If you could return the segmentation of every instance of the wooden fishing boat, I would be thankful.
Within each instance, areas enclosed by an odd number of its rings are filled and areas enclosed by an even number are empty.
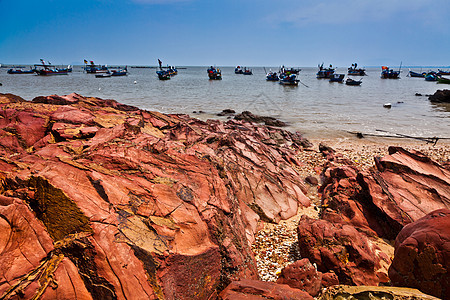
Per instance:
[[[46,63],[43,59],[39,59],[41,60],[41,64],[35,64],[34,67],[33,71],[38,75],[44,76],[55,75],[68,75],[68,73],[72,71],[72,69],[70,65],[65,68],[58,68],[52,65],[51,64],[50,62]]]
[[[113,75],[109,72],[105,73],[96,74],[95,77],[98,78],[109,78]]]
[[[335,70],[330,63],[329,68],[324,68],[323,63],[317,67],[319,67],[319,70],[316,77],[319,79],[328,79],[334,74]]]
[[[170,80],[171,78],[171,77],[168,71],[166,70],[158,70],[160,71],[156,71],[157,75],[159,80]]]
[[[250,69],[244,68],[243,73],[243,75],[253,75],[252,70]]]
[[[22,68],[12,68],[7,71],[8,74],[34,74],[35,72],[34,70],[30,68],[30,70],[25,70]]]
[[[220,69],[216,68],[212,66],[211,67],[207,69],[207,72],[210,80],[221,80],[222,78]]]
[[[450,70],[445,71],[438,69],[438,75],[450,75]]]
[[[357,63],[355,63],[351,65],[352,66],[348,68],[348,75],[359,76],[366,76],[365,69],[357,68]]]
[[[399,79],[400,71],[395,71],[386,66],[382,66],[381,78],[386,79]]]
[[[279,82],[281,85],[292,86],[298,86],[299,80],[297,79],[295,74],[290,74],[292,75],[288,75],[281,77]]]
[[[342,83],[345,76],[345,74],[332,74],[330,77],[329,81],[332,82],[337,82]]]
[[[268,71],[270,72],[266,74],[266,80],[269,81],[279,81],[279,77],[277,73],[277,72]]]
[[[128,75],[127,66],[123,69],[113,70],[111,70],[111,76],[126,76]]]
[[[361,85],[362,81],[363,80],[359,80],[359,81],[349,78],[347,78],[345,84],[346,82],[346,85],[358,86]]]
[[[426,74],[426,72],[419,73],[409,70],[409,77],[413,77],[424,78]]]
[[[84,68],[85,72],[88,73],[94,74],[101,73],[108,73],[109,71],[107,66],[105,65],[97,65],[93,62],[95,61],[90,61],[90,63],[89,65],[87,60],[84,60],[85,65]]]

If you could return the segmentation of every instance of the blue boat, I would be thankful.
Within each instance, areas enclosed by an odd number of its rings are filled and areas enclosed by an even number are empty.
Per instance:
[[[35,72],[34,70],[30,68],[30,70],[25,70],[22,68],[12,68],[7,71],[8,74],[34,74]]]
[[[298,86],[299,81],[294,73],[289,75],[285,75],[281,77],[280,75],[280,81],[279,83],[283,85],[296,86]]]
[[[158,70],[160,71],[156,71],[157,75],[159,80],[169,80],[171,77],[168,71],[166,70]]]
[[[111,76],[126,76],[128,75],[127,66],[123,69],[113,70],[111,70]]]
[[[241,67],[239,66],[238,65],[235,69],[235,74],[243,74],[243,71]]]
[[[332,74],[330,77],[329,81],[332,82],[337,82],[342,83],[345,76],[345,74]]]
[[[425,80],[428,81],[438,81],[438,77],[436,72],[430,72],[425,75]]]
[[[324,68],[323,63],[320,65],[318,65],[319,69],[318,73],[316,74],[318,79],[328,79],[334,74],[335,70],[330,63],[329,68]]]
[[[419,73],[409,70],[409,75],[408,73],[409,77],[411,77],[424,78],[426,74],[426,72]]]

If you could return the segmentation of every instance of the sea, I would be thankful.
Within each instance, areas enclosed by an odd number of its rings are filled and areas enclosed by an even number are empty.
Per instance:
[[[29,100],[41,95],[66,95],[74,92],[84,96],[90,96],[114,100],[143,109],[168,113],[180,113],[204,120],[211,119],[227,120],[227,117],[216,116],[224,109],[231,109],[237,112],[248,111],[261,116],[271,116],[287,123],[287,130],[298,131],[307,138],[343,138],[352,136],[354,132],[370,135],[402,135],[427,138],[431,137],[450,138],[450,104],[441,104],[431,103],[426,95],[432,94],[439,89],[450,89],[448,85],[428,82],[421,78],[407,77],[408,69],[402,69],[400,79],[380,79],[381,68],[367,68],[365,77],[353,76],[354,79],[362,78],[362,84],[358,86],[348,86],[342,83],[332,83],[325,79],[316,79],[317,68],[303,67],[298,76],[300,80],[299,86],[285,86],[265,80],[265,75],[269,70],[278,71],[279,67],[251,67],[253,75],[234,74],[234,67],[217,67],[221,69],[223,80],[209,80],[207,74],[207,66],[194,66],[180,67],[177,75],[166,81],[161,81],[157,77],[155,68],[134,68],[128,67],[129,75],[124,77],[97,78],[92,74],[86,74],[81,66],[75,66],[72,73],[68,75],[48,76],[39,76],[32,74],[7,74],[7,68],[0,68],[0,93],[11,93]],[[336,73],[347,74],[347,67],[337,68]],[[420,72],[429,70],[416,68],[412,71]],[[389,102],[390,108],[386,107]]]

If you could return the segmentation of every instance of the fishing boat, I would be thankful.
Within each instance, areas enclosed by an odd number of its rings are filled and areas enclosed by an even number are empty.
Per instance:
[[[34,70],[30,68],[30,70],[25,70],[22,68],[11,68],[9,69],[8,69],[7,73],[10,74],[34,74],[35,72]]]
[[[299,80],[297,79],[295,74],[290,74],[292,75],[287,75],[282,77],[279,82],[281,85],[294,86],[298,86]]]
[[[84,60],[85,65],[84,68],[85,72],[88,73],[94,74],[101,73],[108,73],[109,71],[107,66],[105,65],[97,65],[93,62],[95,61],[90,61],[90,63],[89,65],[87,60]]]
[[[279,81],[279,77],[277,73],[278,72],[272,72],[270,69],[269,73],[266,74],[266,80],[269,81]]]
[[[363,80],[359,80],[359,81],[349,78],[347,78],[345,84],[346,82],[346,85],[358,86],[361,85],[362,81]]]
[[[41,59],[41,64],[35,64],[34,67],[36,67],[32,70],[38,75],[46,76],[51,75],[68,75],[68,74],[72,69],[70,65],[66,68],[58,68],[54,66],[53,66],[49,61],[47,65],[43,59]]]
[[[166,70],[158,70],[160,71],[156,71],[157,75],[159,80],[169,80],[171,77],[168,71]]]
[[[95,77],[98,78],[109,78],[113,75],[109,72],[105,73],[96,74]]]
[[[342,83],[345,76],[345,74],[332,74],[330,77],[329,81],[332,82],[337,82]]]
[[[296,68],[287,68],[283,65],[281,68],[280,73],[286,73],[298,75],[301,70],[302,69]]]
[[[428,81],[438,81],[438,78],[437,73],[432,71],[432,72],[427,73],[425,76],[425,80]]]
[[[386,66],[382,66],[381,78],[386,79],[399,79],[400,71],[395,71]]]
[[[235,69],[235,74],[243,74],[243,70],[242,70],[241,66],[237,66]]]
[[[220,69],[216,68],[212,66],[211,67],[207,69],[207,72],[210,80],[221,80],[222,78]]]
[[[352,66],[348,68],[348,75],[359,76],[366,76],[365,69],[357,68],[357,63],[355,63],[351,65]]]
[[[445,71],[438,69],[438,75],[450,75],[450,70]]]
[[[126,76],[128,75],[127,66],[123,69],[120,69],[120,68],[117,70],[111,70],[111,76]]]
[[[177,69],[173,66],[168,67],[170,66],[168,66],[167,73],[168,71],[169,76],[174,76],[178,74],[178,73]]]
[[[328,79],[334,74],[335,70],[330,63],[329,68],[324,68],[323,63],[317,67],[319,67],[319,70],[316,77],[319,79]]]
[[[409,77],[413,77],[424,78],[426,74],[426,72],[419,73],[409,70],[409,74],[408,72]]]
[[[445,84],[450,84],[450,78],[446,78],[446,77],[439,76],[437,80],[438,80],[438,83]]]
[[[253,75],[252,70],[250,69],[244,68],[243,73],[243,75]]]

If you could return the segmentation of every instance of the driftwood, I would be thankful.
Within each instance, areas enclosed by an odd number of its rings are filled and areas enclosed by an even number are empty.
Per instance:
[[[403,138],[414,139],[423,141],[427,143],[433,144],[433,147],[440,140],[445,140],[450,139],[450,138],[442,137],[419,137],[406,135],[397,133],[393,133],[383,130],[376,129],[376,131],[381,132],[388,133],[386,134],[374,134],[364,133],[364,134],[360,132],[346,131],[347,132],[353,134],[354,134],[359,138],[363,138],[366,136],[376,137],[389,138]]]

